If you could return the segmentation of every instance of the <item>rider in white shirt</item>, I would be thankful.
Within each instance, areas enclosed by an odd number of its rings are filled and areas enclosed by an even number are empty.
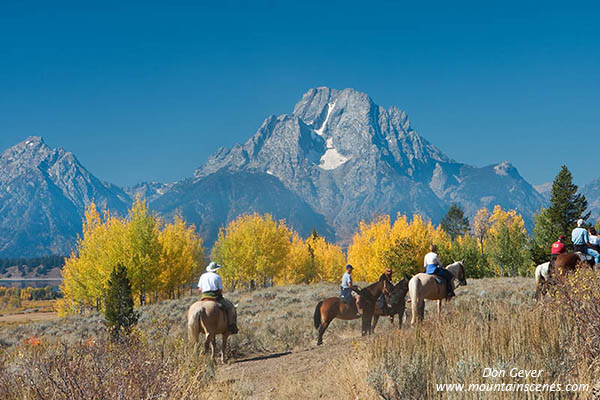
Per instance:
[[[454,277],[451,272],[443,268],[443,266],[436,252],[438,247],[434,244],[430,244],[430,252],[424,257],[424,261],[425,273],[434,275],[438,275],[446,280],[447,297],[449,298],[455,296],[453,285],[452,280],[453,282]]]
[[[230,301],[224,298],[222,294],[223,287],[222,278],[215,272],[222,266],[212,261],[206,268],[206,272],[202,274],[198,283],[198,287],[202,293],[201,299],[214,299],[222,305],[227,315],[229,333],[233,334],[238,333],[238,330],[236,322],[237,318],[235,307]]]

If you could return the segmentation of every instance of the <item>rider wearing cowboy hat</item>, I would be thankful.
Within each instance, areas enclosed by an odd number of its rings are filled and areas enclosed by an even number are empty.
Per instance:
[[[206,272],[202,274],[198,283],[198,288],[202,291],[201,299],[215,299],[220,304],[221,304],[227,315],[228,327],[229,333],[234,334],[238,333],[238,330],[236,322],[237,316],[235,310],[235,306],[228,300],[224,298],[222,294],[223,286],[221,277],[215,272],[222,266],[212,261],[206,268]]]

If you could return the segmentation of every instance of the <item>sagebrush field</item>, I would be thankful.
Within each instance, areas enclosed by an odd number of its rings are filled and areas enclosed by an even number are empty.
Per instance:
[[[164,399],[199,398],[287,398],[301,394],[305,398],[384,398],[388,399],[465,398],[590,398],[600,370],[596,343],[600,343],[598,332],[597,307],[599,294],[580,288],[581,296],[565,297],[563,291],[537,305],[534,299],[535,285],[530,278],[492,278],[469,281],[469,285],[458,289],[456,299],[444,306],[441,318],[436,317],[434,302],[429,303],[423,324],[417,327],[392,328],[387,318],[381,319],[374,336],[361,338],[359,321],[334,321],[324,337],[324,346],[317,348],[312,316],[317,300],[338,294],[337,284],[326,284],[282,286],[227,294],[238,304],[240,333],[230,339],[230,364],[222,365],[192,354],[186,338],[185,323],[187,307],[197,299],[193,296],[162,302],[144,307],[138,327],[130,339],[121,343],[110,343],[100,314],[95,313],[27,324],[3,324],[1,329],[0,398],[19,399],[159,398]],[[454,383],[512,383],[585,383],[591,386],[586,392],[536,393],[497,392],[461,393],[438,392],[435,384]],[[544,369],[539,378],[486,380],[482,375],[483,368]],[[584,316],[568,311],[561,303],[581,309],[590,306]],[[580,276],[576,282],[591,278]]]

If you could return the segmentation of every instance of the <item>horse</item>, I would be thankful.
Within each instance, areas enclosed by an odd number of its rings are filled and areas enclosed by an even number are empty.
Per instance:
[[[442,300],[446,298],[446,286],[445,282],[441,283],[437,283],[438,276],[424,273],[419,273],[411,278],[409,282],[409,292],[412,305],[412,312],[411,325],[415,324],[418,318],[419,321],[423,320],[424,312],[424,299],[431,300],[438,300],[438,316],[441,312]],[[452,273],[454,279],[459,281],[457,287],[461,285],[467,285],[463,263],[463,261],[457,261],[445,268]]]
[[[578,253],[564,253],[559,255],[554,262],[554,269],[558,275],[563,275],[569,272],[575,271],[575,270],[580,262],[583,262]],[[591,267],[593,267],[593,257],[591,263],[589,261],[585,262]]]
[[[376,306],[371,331],[374,332],[376,326],[379,318],[382,315],[390,316],[392,324],[393,326],[394,317],[395,313],[399,315],[399,324],[398,328],[401,330],[406,303],[405,298],[408,291],[408,285],[410,278],[406,277],[397,283],[392,289],[390,295],[390,311],[385,315],[379,304]]]
[[[226,358],[227,339],[229,335],[227,316],[225,310],[215,301],[211,299],[198,301],[191,305],[188,311],[188,339],[194,343],[194,353],[198,352],[199,338],[199,333],[205,333],[204,353],[207,354],[209,345],[211,348],[211,357],[215,359],[216,337],[218,334],[222,334],[222,338],[221,361],[225,364]]]
[[[331,297],[319,302],[315,307],[314,316],[314,326],[318,331],[318,336],[317,345],[321,345],[323,334],[333,319],[352,320],[362,317],[362,324],[361,333],[363,336],[371,333],[371,323],[373,316],[376,303],[381,294],[388,296],[392,288],[390,283],[384,280],[372,284],[365,288],[356,290],[360,295],[359,301],[363,312],[361,317],[357,316],[357,312],[354,304],[348,304],[338,297]]]
[[[551,278],[550,273],[550,262],[546,262],[537,266],[535,272],[536,292],[535,297],[538,301],[547,291],[547,286]]]

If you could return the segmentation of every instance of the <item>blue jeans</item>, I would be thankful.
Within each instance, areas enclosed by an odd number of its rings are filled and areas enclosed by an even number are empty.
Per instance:
[[[595,250],[590,248],[586,248],[586,253],[594,258],[596,264],[600,263],[600,253],[599,253]]]

